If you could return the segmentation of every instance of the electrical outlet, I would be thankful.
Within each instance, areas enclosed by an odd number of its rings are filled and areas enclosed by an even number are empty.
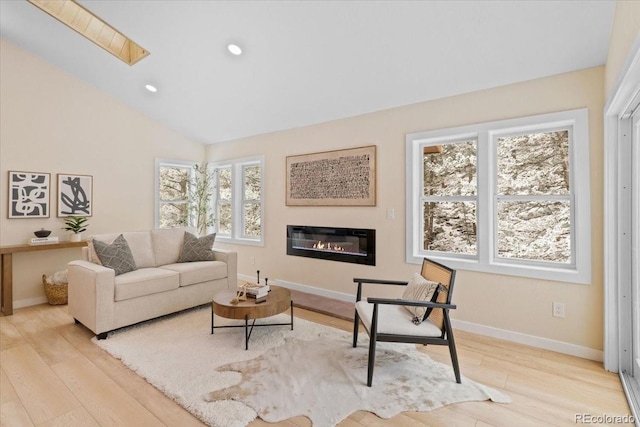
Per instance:
[[[561,302],[553,302],[552,305],[552,313],[554,317],[563,318],[565,318],[565,304]]]
[[[255,257],[251,256],[253,257],[250,257],[250,261],[251,265],[255,265]]]

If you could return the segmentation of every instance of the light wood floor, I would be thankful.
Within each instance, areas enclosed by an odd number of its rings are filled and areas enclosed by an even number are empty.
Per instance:
[[[13,316],[0,317],[0,416],[2,426],[58,426],[63,427],[120,426],[199,426],[203,424],[90,341],[92,333],[69,318],[65,306],[41,305],[15,310]],[[514,402],[504,405],[488,402],[475,402],[454,404],[426,413],[403,413],[389,420],[382,420],[368,412],[356,412],[341,423],[341,427],[370,426],[541,426],[547,425],[576,426],[576,414],[590,414],[594,416],[630,414],[617,374],[604,372],[600,363],[458,331],[456,337],[463,375],[506,392]],[[352,327],[349,322],[298,309],[298,317],[348,330]],[[450,364],[447,348],[431,346],[422,349],[436,360]],[[276,424],[280,426],[310,426],[306,418],[298,417]],[[272,426],[258,419],[251,426]]]

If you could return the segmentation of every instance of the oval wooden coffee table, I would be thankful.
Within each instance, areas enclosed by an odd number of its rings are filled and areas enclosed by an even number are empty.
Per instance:
[[[245,301],[241,301],[236,304],[232,304],[231,300],[236,297],[236,290],[224,290],[217,292],[214,296],[212,304],[211,329],[211,334],[214,334],[214,329],[221,328],[245,327],[245,350],[248,350],[248,342],[254,327],[271,326],[290,326],[293,331],[293,304],[289,289],[277,286],[270,285],[270,291],[266,301],[256,304],[254,298],[249,298]],[[290,323],[277,323],[255,324],[256,319],[270,317],[290,309]],[[214,326],[214,319],[215,315],[231,319],[237,319],[245,321],[244,325],[236,325]],[[249,320],[253,321],[249,326]]]

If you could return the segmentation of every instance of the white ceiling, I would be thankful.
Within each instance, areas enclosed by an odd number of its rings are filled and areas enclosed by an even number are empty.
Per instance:
[[[614,1],[289,1],[107,0],[79,2],[149,51],[150,56],[130,67],[24,0],[0,0],[0,35],[188,137],[207,144],[332,120],[604,64],[606,59],[615,5]],[[230,56],[225,47],[232,41],[245,49],[241,57]],[[156,95],[143,89],[146,82],[158,86]]]

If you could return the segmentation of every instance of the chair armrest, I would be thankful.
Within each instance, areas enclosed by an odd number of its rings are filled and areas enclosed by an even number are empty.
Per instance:
[[[450,304],[433,302],[429,301],[406,300],[400,299],[378,298],[368,298],[367,302],[374,304],[402,305],[405,306],[416,306],[430,308],[455,309],[458,307],[454,304]]]
[[[405,286],[409,283],[406,281],[384,280],[385,279],[372,279],[358,278],[354,278],[353,281],[357,283],[372,284],[381,284],[398,285]]]
[[[405,286],[409,283],[405,281],[400,281],[380,279],[353,278],[353,281],[358,284],[356,299],[356,303],[361,300],[362,290],[362,284],[369,284],[390,285],[394,285]]]

